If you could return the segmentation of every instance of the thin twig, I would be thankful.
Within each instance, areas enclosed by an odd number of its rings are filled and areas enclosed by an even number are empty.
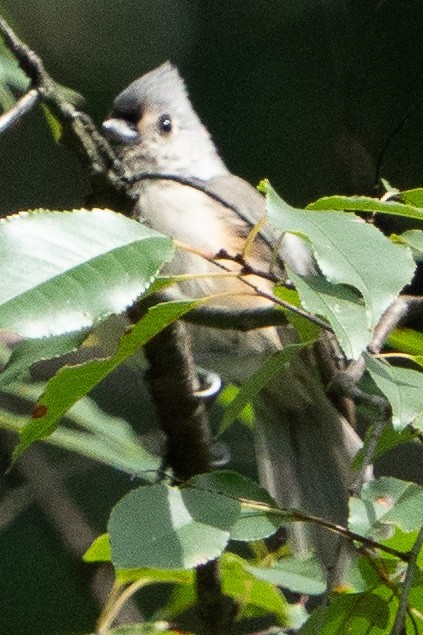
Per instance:
[[[257,295],[266,299],[272,303],[287,309],[329,332],[334,333],[333,329],[328,323],[312,314],[281,299],[274,295],[263,290],[257,285],[246,279],[245,275],[252,275],[243,271],[235,272],[218,259],[222,258],[221,251],[217,254],[212,255],[206,252],[196,249],[179,241],[174,241],[176,246],[186,251],[200,256],[209,262],[229,272],[234,273],[239,280],[249,287],[254,290]]]
[[[0,117],[0,134],[11,128],[16,123],[28,113],[31,111],[38,101],[40,96],[38,91],[36,89],[32,89],[22,97],[18,101],[14,106]]]
[[[394,624],[389,635],[400,635],[403,631],[405,618],[408,607],[408,599],[416,571],[418,569],[417,564],[417,560],[423,545],[423,526],[419,532],[412,549],[411,550],[406,573],[402,588],[402,592],[400,601],[396,615]]]

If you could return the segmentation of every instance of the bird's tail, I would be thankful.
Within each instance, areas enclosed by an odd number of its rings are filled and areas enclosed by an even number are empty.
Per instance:
[[[362,444],[361,439],[328,398],[313,361],[313,351],[306,350],[301,353],[286,371],[281,372],[262,392],[260,400],[256,405],[256,449],[261,483],[265,486],[281,507],[294,508],[345,526],[348,518],[348,501],[349,491],[354,474],[350,463]],[[340,581],[350,547],[336,535],[314,523],[302,523],[294,522],[289,524],[288,533],[294,552],[302,553],[313,548],[324,566],[338,571],[336,579]]]

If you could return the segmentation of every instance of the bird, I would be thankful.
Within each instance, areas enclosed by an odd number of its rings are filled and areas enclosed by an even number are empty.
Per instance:
[[[225,311],[271,307],[272,282],[253,272],[268,270],[275,246],[275,236],[270,228],[264,226],[248,249],[248,260],[252,273],[242,278],[227,272],[239,273],[243,265],[224,255],[242,253],[251,230],[264,218],[266,200],[259,191],[240,177],[232,174],[222,159],[207,129],[193,107],[185,82],[177,68],[169,61],[132,82],[116,97],[103,128],[125,170],[134,177],[131,189],[136,198],[133,217],[187,247],[179,250],[165,271],[170,274],[197,274],[179,285],[179,294],[189,298],[216,297],[211,303]],[[349,489],[353,478],[351,461],[362,445],[362,441],[345,417],[329,398],[319,373],[315,350],[305,349],[264,388],[255,404],[255,447],[260,481],[281,507],[298,509],[343,525],[347,522]],[[265,358],[297,340],[291,326],[261,328],[246,332],[190,325],[189,330],[197,362],[223,374],[228,381],[240,383],[261,366]],[[302,523],[290,523],[288,534],[293,551],[301,555],[308,554],[311,546],[328,572],[339,564],[340,556],[334,536],[321,528]],[[299,237],[286,233],[279,247],[280,271],[287,265],[299,275],[313,275],[317,269],[310,247]],[[339,549],[350,553],[350,546],[343,544]],[[244,279],[254,284],[255,289],[245,284]]]

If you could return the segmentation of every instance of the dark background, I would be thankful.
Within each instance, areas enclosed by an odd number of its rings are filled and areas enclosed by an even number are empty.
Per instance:
[[[423,3],[419,0],[124,0],[93,2],[78,0],[1,0],[1,9],[24,41],[41,55],[52,77],[86,96],[86,110],[99,122],[104,118],[115,94],[137,77],[168,59],[178,65],[188,84],[195,105],[232,171],[255,183],[266,176],[288,202],[300,206],[320,196],[334,193],[375,195],[378,176],[386,178],[393,186],[404,189],[422,185],[423,57]],[[84,566],[74,561],[61,545],[61,539],[34,505],[0,534],[0,607],[3,632],[33,635],[89,631],[97,612],[87,591],[88,579]],[[18,126],[0,138],[0,214],[36,207],[65,208],[82,206],[87,189],[85,176],[73,154],[53,141],[40,111],[34,113]],[[109,506],[131,485],[126,478],[92,468],[92,491],[86,491],[86,475],[72,484],[75,498],[90,513],[96,532],[104,531]],[[110,397],[130,408],[132,396],[134,412],[142,406],[126,380],[126,392]],[[399,460],[412,470],[415,459]],[[415,474],[402,470],[402,478],[417,478]],[[104,509],[92,509],[100,496]]]

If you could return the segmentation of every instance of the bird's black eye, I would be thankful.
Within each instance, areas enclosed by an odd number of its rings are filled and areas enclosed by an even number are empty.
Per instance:
[[[171,118],[168,114],[164,114],[160,116],[158,123],[159,130],[161,134],[168,134],[171,132],[172,128],[172,122]]]

